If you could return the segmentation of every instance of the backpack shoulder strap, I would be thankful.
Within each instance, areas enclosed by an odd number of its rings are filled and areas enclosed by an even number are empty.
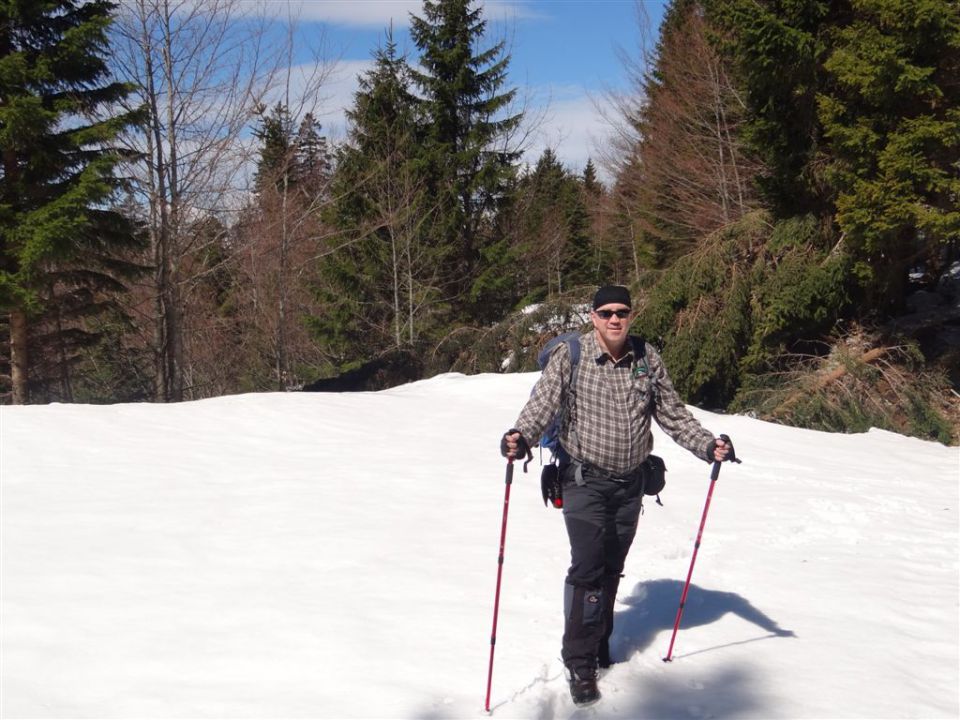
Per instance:
[[[581,357],[581,345],[579,333],[573,332],[568,334],[563,338],[569,349],[570,369],[566,390],[563,397],[559,420],[560,429],[568,422],[571,415],[571,411],[575,408],[577,392],[576,387],[576,378],[577,370]],[[570,428],[574,443],[579,450],[580,443],[575,426]],[[571,453],[560,446],[569,461]]]
[[[550,340],[538,356],[538,363],[542,370],[545,367],[556,350],[562,345],[566,345],[568,349],[570,364],[570,373],[567,380],[567,388],[572,387],[575,372],[580,360],[581,352],[581,346],[578,332],[568,332],[557,336]]]
[[[630,335],[629,338],[634,354],[635,361],[650,378],[651,388],[652,393],[651,395],[654,406],[656,406],[659,389],[656,381],[646,356],[646,342],[644,337],[636,335]]]
[[[579,334],[573,333],[564,341],[568,344],[570,356],[571,369],[570,376],[570,386],[572,386],[576,370],[580,360],[581,352],[581,346],[579,336]]]

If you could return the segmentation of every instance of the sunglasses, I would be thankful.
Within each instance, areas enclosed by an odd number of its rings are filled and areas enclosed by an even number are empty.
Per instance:
[[[616,310],[595,310],[596,315],[605,320],[609,320],[612,316],[616,315],[617,318],[624,319],[630,315],[631,311],[628,309],[620,309]]]

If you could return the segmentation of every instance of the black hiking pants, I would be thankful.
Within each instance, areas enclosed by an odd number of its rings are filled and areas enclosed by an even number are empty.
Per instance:
[[[619,583],[626,557],[635,536],[642,502],[642,482],[638,472],[625,479],[616,479],[588,465],[583,466],[583,485],[575,483],[575,464],[565,467],[563,478],[563,513],[571,549],[571,564],[565,581],[564,604],[565,627],[562,643],[562,658],[565,665],[579,672],[590,671],[598,665],[609,665],[609,639],[613,629],[613,610]]]

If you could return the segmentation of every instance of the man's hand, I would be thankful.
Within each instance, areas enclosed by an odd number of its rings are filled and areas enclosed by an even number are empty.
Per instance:
[[[723,434],[711,442],[708,448],[708,462],[722,462],[727,461],[740,462],[736,457],[732,442],[727,435]]]
[[[519,431],[515,429],[512,429],[507,431],[502,438],[500,446],[501,454],[505,457],[512,459],[519,457],[526,457],[530,455],[529,445]]]
[[[730,450],[730,448],[722,438],[715,439],[713,458],[716,461],[721,462],[725,461]]]

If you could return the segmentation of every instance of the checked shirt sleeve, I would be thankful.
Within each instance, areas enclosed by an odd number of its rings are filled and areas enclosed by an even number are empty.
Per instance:
[[[531,395],[521,412],[515,426],[532,447],[539,441],[544,431],[560,408],[563,395],[563,385],[570,372],[571,364],[568,344],[564,343],[558,345],[540,378],[535,385]]]
[[[705,429],[684,404],[667,373],[662,359],[648,344],[647,349],[650,366],[656,382],[656,401],[653,416],[660,427],[677,443],[701,459],[706,461],[709,445],[715,439],[711,432]]]

